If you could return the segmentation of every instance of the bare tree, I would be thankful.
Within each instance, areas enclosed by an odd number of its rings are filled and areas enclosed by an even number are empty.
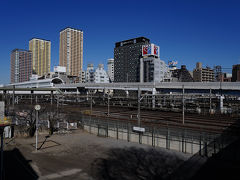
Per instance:
[[[58,130],[55,128],[56,123],[59,122],[58,109],[52,106],[50,108],[50,112],[48,112],[49,129],[49,135],[51,135],[55,132],[54,131]]]

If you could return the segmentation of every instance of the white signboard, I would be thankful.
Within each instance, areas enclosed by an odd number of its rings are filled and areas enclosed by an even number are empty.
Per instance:
[[[4,101],[0,101],[0,119],[3,120],[4,118],[5,105]]]
[[[62,66],[54,66],[54,72],[65,73],[66,73],[66,67]]]
[[[145,128],[137,127],[133,127],[133,131],[139,132],[143,132],[141,133],[145,132]]]

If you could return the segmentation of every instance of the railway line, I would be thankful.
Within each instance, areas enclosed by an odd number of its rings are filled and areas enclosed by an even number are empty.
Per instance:
[[[184,125],[182,119],[182,113],[171,112],[155,111],[151,111],[143,110],[140,115],[141,121],[142,126],[146,125],[149,126],[158,126],[170,128],[178,128],[187,129],[206,132],[215,133],[221,133],[226,130],[231,128],[232,132],[234,133],[240,129],[240,124],[238,118],[225,115],[220,116],[218,115],[209,116],[205,116],[197,114],[185,114]],[[107,118],[114,120],[132,122],[137,122],[137,112],[131,108],[111,108],[110,116],[108,118],[106,108],[106,107],[94,107],[92,115],[96,117],[103,118]]]

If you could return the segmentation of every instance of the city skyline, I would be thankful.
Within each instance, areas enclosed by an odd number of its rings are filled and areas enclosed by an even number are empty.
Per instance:
[[[23,49],[28,49],[28,41],[33,37],[48,39],[52,42],[51,70],[55,65],[59,65],[59,34],[60,30],[69,26],[78,29],[82,29],[84,33],[83,56],[83,69],[86,69],[87,64],[91,63],[95,64],[104,63],[105,67],[109,58],[113,58],[113,53],[115,42],[142,36],[151,39],[151,42],[160,45],[161,59],[166,62],[170,60],[175,60],[179,61],[178,68],[184,63],[190,71],[195,67],[195,63],[199,61],[205,66],[222,65],[223,68],[232,68],[232,65],[240,63],[239,47],[238,43],[240,39],[239,33],[240,25],[236,23],[240,16],[238,10],[240,4],[236,1],[193,1],[171,1],[167,2],[163,1],[149,1],[147,4],[142,1],[123,1],[119,3],[107,1],[93,3],[68,1],[76,6],[73,6],[55,1],[48,2],[44,0],[41,5],[37,2],[21,1],[0,2],[0,16],[3,21],[0,36],[1,42],[0,49],[0,59],[1,63],[0,74],[0,84],[5,84],[10,82],[10,54],[12,50],[16,48]],[[68,9],[66,16],[60,14],[64,8]],[[20,21],[12,21],[16,18],[27,19],[26,22]],[[37,10],[41,11],[41,16],[33,13]],[[82,11],[76,11],[83,6]],[[90,7],[93,11],[87,11]],[[15,10],[12,14],[11,8]],[[50,18],[46,19],[47,15]]]

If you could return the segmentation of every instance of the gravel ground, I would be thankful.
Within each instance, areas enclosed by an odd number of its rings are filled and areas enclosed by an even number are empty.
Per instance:
[[[153,148],[150,146],[109,138],[99,137],[80,130],[77,130],[72,133],[66,134],[55,134],[47,138],[43,135],[40,135],[39,140],[39,145],[43,147],[37,151],[34,149],[35,138],[17,138],[11,141],[7,139],[5,149],[10,150],[16,148],[22,153],[26,160],[31,160],[30,165],[39,177],[39,179],[80,179],[84,180],[97,179],[166,179],[168,175],[172,173],[180,164],[188,159],[190,155],[168,150],[161,148]]]

